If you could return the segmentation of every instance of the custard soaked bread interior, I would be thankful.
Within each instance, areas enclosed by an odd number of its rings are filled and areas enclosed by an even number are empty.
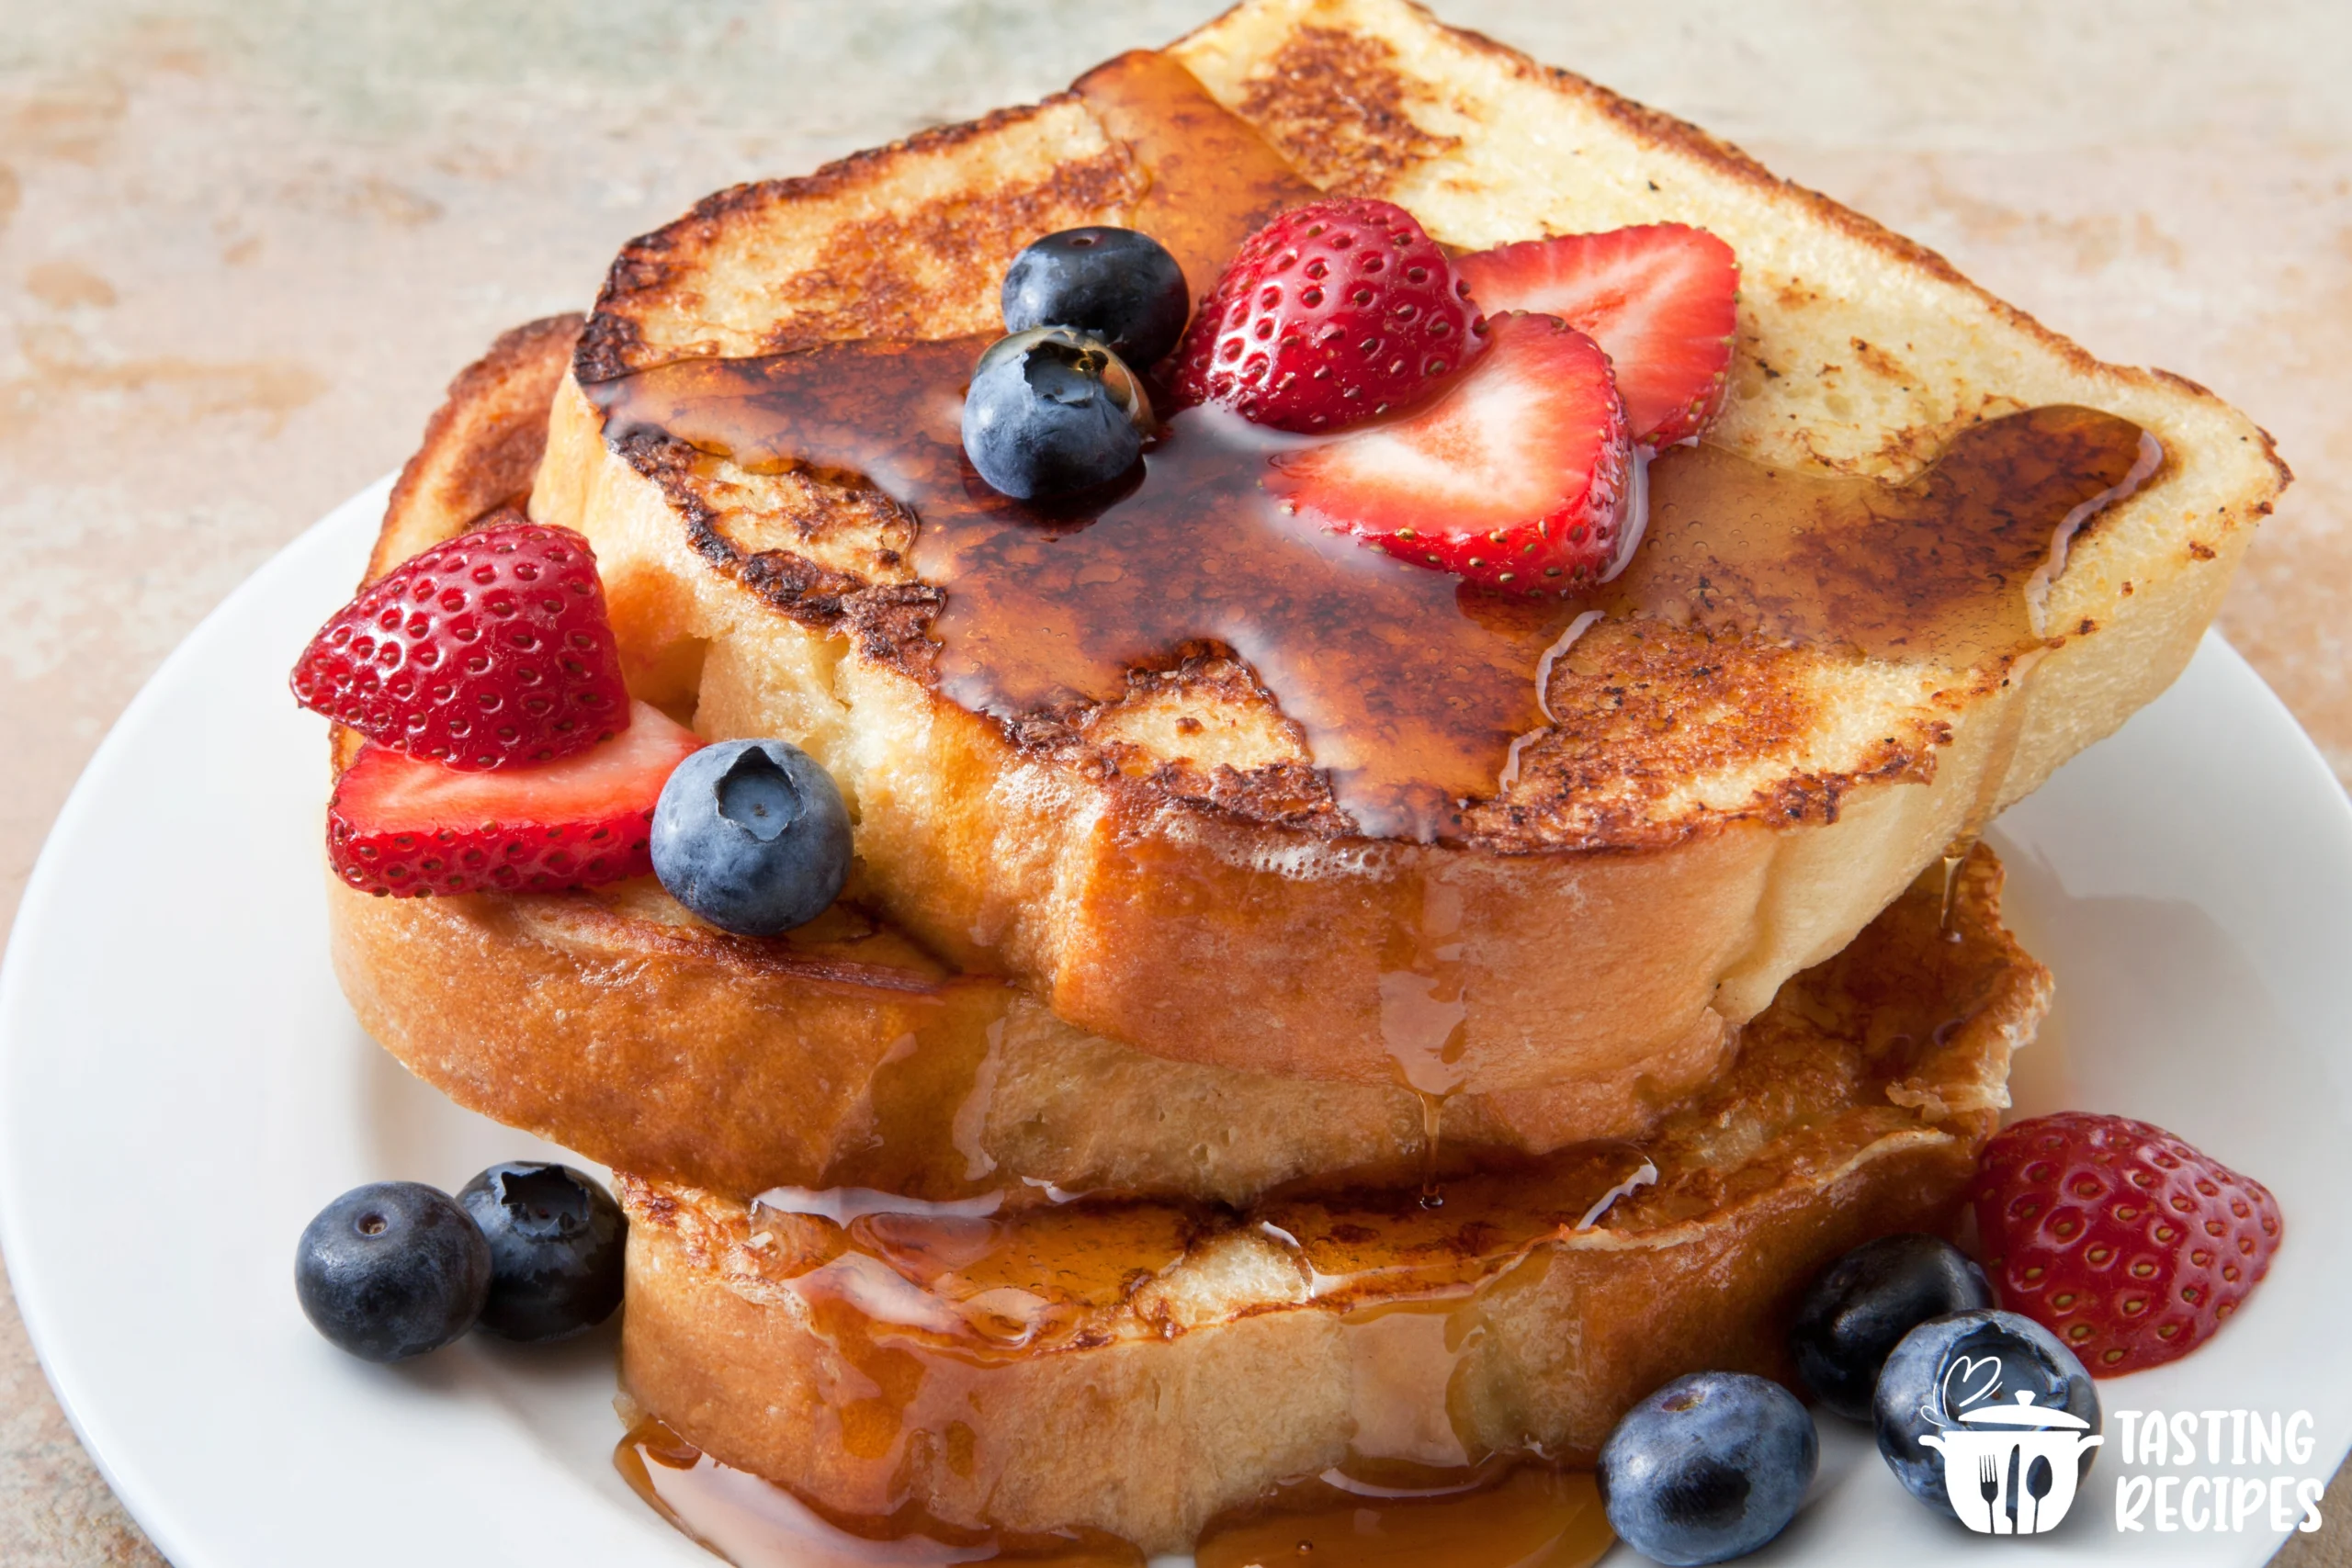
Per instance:
[[[1515,1453],[1587,1463],[1625,1406],[1673,1377],[1702,1366],[1787,1375],[1782,1331],[1792,1296],[1829,1259],[1875,1235],[1947,1226],[2003,1104],[2010,1049],[2030,1039],[2048,1001],[2049,978],[1998,924],[1998,865],[1981,849],[1962,875],[1950,930],[1940,921],[1940,879],[1926,878],[1833,960],[1796,976],[1748,1027],[1738,1064],[1635,1147],[1604,1144],[1447,1182],[1442,1206],[1424,1207],[1418,1189],[1308,1181],[1240,1210],[1106,1198],[947,1212],[882,1202],[862,1213],[791,1191],[752,1201],[624,1176],[619,1188],[631,1219],[623,1382],[641,1407],[715,1460],[780,1483],[831,1514],[1018,1533],[1089,1526],[1153,1551],[1187,1550],[1206,1520],[1296,1476],[1412,1466],[1423,1481]]]
[[[557,398],[532,511],[593,538],[639,694],[684,708],[706,735],[786,735],[839,778],[857,812],[863,896],[956,966],[1006,975],[1073,1028],[1179,1061],[1449,1096],[1581,1082],[1607,1099],[1576,1136],[1637,1128],[1725,1060],[1724,1024],[1754,1016],[1786,976],[1836,951],[1921,869],[2165,686],[2186,660],[2283,474],[2258,430],[2177,378],[2106,367],[1958,278],[1945,264],[1690,130],[1396,4],[1247,5],[1158,56],[1114,62],[1065,96],[849,160],[808,178],[735,187],[623,252]],[[1452,739],[1486,755],[1491,784],[1441,779],[1436,810],[1386,811],[1361,786],[1392,731],[1324,723],[1282,637],[1253,653],[1212,626],[1162,648],[1086,649],[1080,682],[967,681],[993,667],[955,617],[986,597],[870,456],[843,473],[801,423],[778,446],[744,439],[741,378],[796,364],[709,365],[862,339],[944,340],[993,330],[996,283],[1015,249],[1042,231],[1087,222],[1162,226],[1189,266],[1229,245],[1272,201],[1315,188],[1391,197],[1458,247],[1664,219],[1704,225],[1732,243],[1745,270],[1733,400],[1704,447],[1653,465],[1660,540],[1711,523],[1724,487],[1849,487],[1871,517],[1944,516],[1922,499],[1981,447],[2058,423],[2088,440],[2098,484],[2132,492],[2091,516],[2062,485],[1984,512],[1976,570],[2000,574],[2001,615],[1885,616],[1939,556],[1891,547],[1815,576],[1874,598],[1842,619],[1789,612],[1788,567],[1819,540],[1765,552],[1727,601],[1652,570],[1653,598],[1522,645],[1532,713],[1469,723]],[[1346,662],[1382,672],[1363,706],[1406,708],[1454,676],[1370,626]],[[1171,107],[1250,156],[1170,156]],[[1467,598],[1445,615],[1508,618]]]

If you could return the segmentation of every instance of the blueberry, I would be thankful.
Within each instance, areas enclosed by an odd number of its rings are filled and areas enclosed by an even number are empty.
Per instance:
[[[692,753],[672,772],[657,804],[650,836],[650,854],[656,874],[666,890],[695,914],[725,930],[746,935],[772,935],[800,926],[825,909],[838,895],[851,865],[853,837],[847,808],[831,775],[797,748],[782,740],[743,739],[717,743]]]
[[[1600,1453],[1597,1482],[1611,1526],[1627,1544],[1662,1563],[1679,1566],[1720,1562],[1756,1551],[1779,1534],[1793,1517],[1818,1468],[1818,1439],[1811,1416],[1794,1396],[1771,1381],[1740,1373],[1702,1372],[1673,1381],[1634,1407],[1616,1426]]]
[[[298,1299],[313,1326],[338,1348],[373,1362],[396,1361],[437,1348],[463,1336],[481,1313],[492,1281],[491,1248],[475,1224],[454,1200],[434,1188],[413,1182],[380,1182],[355,1188],[332,1202],[308,1224],[299,1242],[295,1273]]]
[[[1048,326],[1001,338],[981,355],[967,394],[961,423],[963,445],[974,467],[992,488],[1019,500],[1035,500],[1076,494],[1108,483],[1134,467],[1141,449],[1142,428],[1150,419],[1148,399],[1125,364],[1102,344],[1063,328]]]
[[[488,1241],[493,1274],[479,1325],[491,1334],[519,1341],[537,1342],[563,1338],[602,1322],[621,1303],[626,1221],[614,1200],[591,1179],[560,1163],[512,1162],[491,1166],[461,1189],[457,1198]]]
[[[1872,1394],[1882,1365],[1901,1338],[1920,1323],[1952,1313],[1994,1306],[1996,1298],[1980,1268],[1951,1243],[1930,1235],[1908,1234],[1882,1237],[1845,1254],[1815,1279],[1800,1303],[1790,1337],[1801,1379],[1823,1406],[1840,1416],[1863,1422],[1871,1418]]]
[[[1188,320],[1190,299],[1186,280],[1175,258],[1159,243],[1134,230],[1091,225],[1050,234],[1025,247],[1008,268],[1001,296],[1006,329],[1015,333],[1041,326],[1067,326],[1100,340],[1129,365],[1148,367],[1172,350]]]
[[[1874,1413],[1878,1448],[1890,1467],[1914,1496],[1946,1514],[1957,1515],[1945,1486],[1944,1451],[1922,1438],[1972,1430],[1959,1417],[1992,1404],[2015,1405],[2021,1393],[2030,1393],[2036,1409],[2064,1411],[2087,1423],[2087,1435],[2099,1433],[2101,1417],[2096,1389],[2081,1363],[2054,1335],[2028,1318],[2000,1310],[1969,1310],[1932,1319],[1912,1329],[1889,1355],[1876,1384]],[[2078,1473],[2086,1472],[2098,1450],[2085,1448]]]

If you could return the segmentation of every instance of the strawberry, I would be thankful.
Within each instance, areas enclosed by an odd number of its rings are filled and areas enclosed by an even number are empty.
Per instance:
[[[493,890],[540,891],[590,886],[650,873],[650,823],[663,785],[679,761],[701,746],[700,738],[641,702],[624,732],[589,750],[540,767],[465,773],[368,744],[339,780],[329,807],[328,855],[345,883],[365,893],[405,897]]]
[[[2018,1122],[1997,1134],[1984,1148],[1972,1195],[1985,1263],[2007,1306],[2051,1328],[2098,1375],[2119,1375],[2176,1359],[2212,1337],[2265,1276],[2283,1234],[2280,1210],[2272,1193],[2153,1125],[2120,1117],[2068,1112]]]
[[[1171,380],[1178,404],[1220,403],[1263,425],[1306,434],[1332,430],[1419,401],[1464,362],[1485,330],[1444,254],[1406,210],[1384,200],[1333,198],[1290,209],[1249,237],[1200,307],[1176,353]]]
[[[1612,363],[1635,439],[1656,450],[1697,436],[1723,406],[1736,322],[1737,263],[1730,247],[1712,233],[1682,224],[1659,224],[1517,243],[1463,256],[1454,265],[1478,307],[1491,313],[1517,310],[1555,314],[1597,340]]]
[[[1476,584],[1531,596],[1603,581],[1623,564],[1632,452],[1623,412],[1605,356],[1592,340],[1551,316],[1512,314],[1493,319],[1487,350],[1440,400],[1418,413],[1309,448],[1275,457],[1264,487],[1289,509],[1326,527],[1353,535],[1404,560],[1461,575]]]
[[[393,750],[466,771],[544,764],[593,746],[627,727],[630,710],[594,558],[587,541],[569,529],[535,524],[509,511],[483,527],[426,550],[368,586],[324,626],[299,660],[289,682],[299,701]]]

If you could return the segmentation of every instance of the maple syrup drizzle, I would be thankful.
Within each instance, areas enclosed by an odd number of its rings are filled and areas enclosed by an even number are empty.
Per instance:
[[[1522,1464],[1498,1480],[1481,1474],[1464,1486],[1404,1495],[1335,1474],[1285,1486],[1261,1506],[1211,1523],[1195,1551],[1197,1568],[1589,1568],[1615,1544],[1591,1474]]]
[[[1320,197],[1251,126],[1223,108],[1179,61],[1157,51],[1136,50],[1080,76],[1072,87],[1113,139],[1125,144],[1148,183],[1126,224],[1155,238],[1173,254],[1196,297],[1210,289],[1241,241],[1282,209]]]
[[[1535,671],[1580,611],[1655,617],[1726,636],[1750,633],[1964,669],[2033,647],[2023,587],[2047,551],[2052,527],[2086,495],[2114,488],[2137,457],[2140,427],[2096,410],[2047,407],[1969,427],[1920,478],[1905,485],[1779,471],[1709,446],[1672,451],[1652,463],[1650,533],[1619,580],[1574,600],[1507,598],[1400,561],[1283,513],[1258,486],[1267,464],[1294,444],[1213,409],[1177,413],[1125,492],[1069,513],[1027,506],[989,490],[963,457],[958,421],[961,389],[984,341],[844,343],[756,359],[684,361],[590,388],[613,441],[656,430],[755,472],[801,466],[863,476],[919,519],[913,567],[947,596],[931,627],[941,689],[963,706],[1005,717],[1117,698],[1131,669],[1168,666],[1187,652],[1219,645],[1250,664],[1331,780],[1340,805],[1367,834],[1427,841],[1442,834],[1463,799],[1491,795],[1516,739],[1546,725]]]
[[[1327,1312],[1338,1332],[1351,1445],[1340,1467],[1358,1488],[1433,1474],[1449,1485],[1535,1456],[1494,1451],[1477,1409],[1464,1406],[1478,1359],[1493,1352],[1487,1314],[1557,1262],[1550,1245],[1601,1224],[1646,1232],[1720,1210],[1722,1106],[1704,1102],[1670,1115],[1643,1145],[1589,1145],[1527,1161],[1495,1155],[1449,1174],[1443,1209],[1424,1208],[1413,1183],[1385,1171],[1335,1175],[1269,1195],[1241,1215],[1212,1205],[1005,1190],[995,1203],[925,1204],[868,1193],[794,1193],[753,1210],[746,1227],[763,1289],[794,1293],[826,1348],[827,1391],[803,1439],[827,1455],[823,1518],[863,1541],[918,1534],[964,1551],[1004,1553],[1009,1543],[912,1512],[937,1498],[928,1475],[969,1476],[980,1427],[1040,1354],[1085,1348],[1152,1320],[1146,1291],[1183,1259],[1261,1237],[1298,1271],[1297,1310]],[[1799,1126],[1844,1107],[1875,1105],[1992,1000],[2005,951],[1967,920],[1972,942],[1941,941],[1937,887],[1926,880],[1898,899],[1839,956],[1795,979],[1749,1029],[1749,1043],[1721,1094],[1745,1107],[1792,1094]],[[720,1539],[701,1511],[741,1510],[745,1478],[724,1483],[688,1448],[638,1484],[705,1540]]]
[[[982,1562],[1021,1562],[1042,1568],[1141,1568],[1145,1556],[1127,1543],[1092,1529],[1031,1535],[956,1529],[910,1510],[887,1518],[839,1520],[774,1483],[708,1458],[657,1418],[648,1416],[633,1425],[615,1448],[614,1465],[639,1496],[673,1525],[739,1568],[913,1568]]]
[[[1648,535],[1618,581],[1578,598],[1529,599],[1478,590],[1286,517],[1260,487],[1268,467],[1302,443],[1211,410],[1177,413],[1123,491],[1075,506],[1029,508],[989,490],[962,454],[958,419],[962,390],[985,339],[924,343],[840,343],[748,361],[688,360],[589,387],[611,442],[658,432],[754,471],[799,467],[862,478],[914,514],[916,573],[946,593],[931,630],[941,688],[963,706],[1005,717],[1116,698],[1128,674],[1217,644],[1247,661],[1304,735],[1340,806],[1367,835],[1428,841],[1445,833],[1461,801],[1496,795],[1518,741],[1549,722],[1539,676],[1581,612],[1634,615],[1969,667],[2036,643],[2030,586],[2045,594],[2053,555],[2093,512],[2147,476],[2136,464],[2152,443],[2129,421],[2087,410],[2048,407],[1969,427],[1926,473],[1905,485],[1774,470],[1717,448],[1674,449],[1650,464]],[[1075,90],[1133,156],[1148,185],[1129,221],[1170,245],[1195,288],[1205,288],[1240,239],[1276,209],[1317,195],[1248,124],[1222,108],[1174,59],[1137,51],[1089,73]]]
[[[1956,840],[1946,848],[1941,857],[1941,888],[1939,930],[1945,941],[1954,942],[1962,939],[1955,923],[1961,873],[1975,842],[1973,836],[1964,840]]]

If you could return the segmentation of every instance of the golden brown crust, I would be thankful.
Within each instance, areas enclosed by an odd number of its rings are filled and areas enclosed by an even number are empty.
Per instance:
[[[864,1230],[623,1177],[632,1228],[623,1377],[639,1403],[711,1455],[854,1515],[917,1508],[960,1526],[1104,1529],[1152,1551],[1185,1550],[1204,1519],[1287,1477],[1361,1458],[1453,1464],[1536,1445],[1558,1458],[1588,1461],[1624,1406],[1681,1371],[1715,1367],[1788,1376],[1783,1332],[1792,1296],[1826,1260],[1875,1235],[1946,1226],[1999,1111],[2010,1050],[2029,1040],[2049,998],[2049,977],[1997,925],[1998,867],[1980,857],[1963,876],[1958,942],[1938,931],[1939,885],[1914,889],[1838,958],[1796,978],[1752,1027],[1738,1066],[1633,1148],[1575,1150],[1528,1169],[1450,1181],[1437,1211],[1406,1191],[1277,1193],[1240,1214],[1128,1206],[1028,1210],[984,1223],[906,1220]],[[1647,1157],[1657,1180],[1616,1200],[1589,1229],[1587,1207]]]
[[[738,185],[704,198],[684,218],[628,243],[614,263],[572,362],[577,379],[587,386],[679,356],[679,344],[649,343],[640,308],[679,282],[683,265],[701,262],[731,228],[761,225],[781,208],[823,206],[848,196],[850,211],[829,230],[824,262],[767,280],[761,303],[774,320],[746,340],[739,335],[720,348],[697,344],[684,353],[767,354],[810,342],[859,337],[931,338],[954,334],[943,326],[944,302],[992,295],[1012,255],[1036,234],[1126,206],[1140,192],[1139,177],[1124,149],[1105,141],[1089,156],[1058,160],[1033,177],[1009,179],[975,200],[970,191],[904,212],[856,209],[867,185],[910,161],[938,156],[1045,118],[1074,112],[1075,100],[1066,93],[1037,105],[1001,109],[974,121],[938,128],[823,165],[811,175]]]
[[[1348,1168],[1421,1168],[1430,1157],[1422,1104],[1401,1086],[1305,1080],[1163,1059],[1072,1028],[998,979],[955,974],[905,938],[844,905],[785,939],[739,939],[698,924],[647,882],[571,895],[373,899],[334,882],[327,893],[331,953],[360,1023],[412,1071],[464,1106],[639,1175],[740,1194],[777,1187],[870,1187],[945,1201],[1025,1181],[1240,1202],[1314,1171]],[[1456,1095],[1440,1109],[1440,1158],[1448,1168],[1498,1152],[1532,1156],[1582,1140],[1640,1135],[1681,1089],[1711,1073],[1722,1055],[1712,1032],[1684,1053],[1659,1052],[1632,1081],[1570,1081],[1507,1095]]]
[[[1427,130],[1408,111],[1429,95],[1396,66],[1396,50],[1386,39],[1340,27],[1307,23],[1294,31],[1252,82],[1238,108],[1243,117],[1274,136],[1296,165],[1320,188],[1344,196],[1375,195],[1415,164],[1459,146],[1458,139]]]
[[[547,444],[547,412],[584,322],[580,313],[568,313],[532,321],[501,335],[486,354],[458,375],[426,427],[421,445],[395,483],[365,581],[372,581],[401,561],[461,532],[491,512],[526,501]]]
[[[1904,715],[1844,769],[1780,771],[1743,802],[1694,817],[1660,808],[1693,777],[1726,772],[1747,761],[1801,752],[1807,738],[1830,723],[1838,693],[1818,681],[1822,654],[1752,635],[1719,636],[1659,621],[1628,621],[1594,628],[1558,663],[1547,704],[1554,724],[1521,751],[1519,771],[1507,795],[1471,804],[1463,813],[1465,838],[1494,853],[1597,852],[1616,854],[1668,848],[1741,821],[1779,829],[1835,823],[1847,795],[1878,784],[1932,780],[1939,749],[1951,741],[1949,727],[1936,719]]]

